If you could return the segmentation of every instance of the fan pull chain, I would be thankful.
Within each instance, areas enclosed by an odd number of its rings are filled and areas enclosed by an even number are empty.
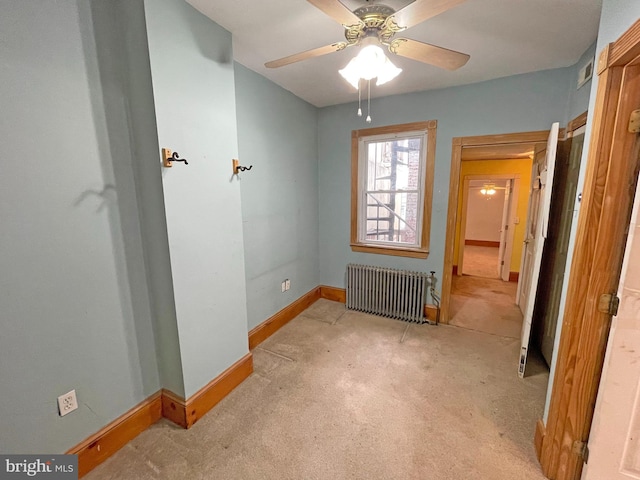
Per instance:
[[[358,109],[357,114],[360,118],[362,116],[361,103],[361,89],[360,87],[361,79],[358,79]]]
[[[368,80],[368,114],[366,120],[367,123],[371,123],[372,120],[370,114],[370,92],[371,80]]]

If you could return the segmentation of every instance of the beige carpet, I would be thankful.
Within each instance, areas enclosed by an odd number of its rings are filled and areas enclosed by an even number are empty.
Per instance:
[[[450,304],[450,324],[461,327],[512,338],[520,338],[523,318],[521,311],[515,302],[517,283],[513,282],[505,282],[501,280],[468,276],[454,276],[452,280],[452,290]]]
[[[342,304],[321,300],[254,350],[255,373],[187,432],[163,420],[150,428],[84,478],[88,480],[109,479],[240,479],[306,480],[377,479],[456,480],[479,479],[506,480],[543,479],[533,449],[534,424],[542,414],[548,376],[543,373],[519,381],[516,371],[518,344],[514,340],[447,326],[420,326],[344,310]]]
[[[498,260],[499,248],[495,247],[486,247],[468,245],[464,246],[463,265],[462,274],[490,278],[499,278],[498,271]]]

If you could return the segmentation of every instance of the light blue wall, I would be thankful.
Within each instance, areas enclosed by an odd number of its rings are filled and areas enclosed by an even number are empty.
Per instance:
[[[596,50],[596,56],[600,54],[605,46],[618,38],[635,22],[640,18],[640,2],[636,0],[603,0]],[[584,185],[592,127],[592,113],[595,109],[596,97],[598,85],[598,77],[595,71],[591,84],[591,92],[588,109],[590,113],[587,120],[582,160],[578,183],[578,191],[576,195],[574,210],[574,218],[570,235],[566,271],[570,271],[572,258],[574,252],[580,203],[578,199]],[[558,327],[556,332],[554,350],[557,351],[560,341],[562,325],[568,287],[569,276],[565,275],[559,309]],[[548,388],[543,420],[546,424],[549,411],[552,389]],[[550,366],[551,372],[549,380],[549,387],[553,385],[556,367],[556,360],[555,355]]]
[[[318,261],[318,214],[317,109],[263,77],[237,63],[235,74],[240,165],[253,165],[252,170],[241,174],[234,181],[240,182],[242,193],[242,207],[244,234],[248,321],[250,330],[319,284]],[[285,279],[291,280],[291,290],[281,293],[281,282]]]
[[[96,431],[160,388],[140,229],[137,219],[138,205],[132,173],[132,149],[127,125],[126,90],[119,49],[117,2],[26,1],[2,1],[0,55],[1,103],[0,128],[4,160],[0,181],[0,312],[2,323],[0,338],[0,383],[3,397],[0,406],[0,451],[4,453],[63,452]],[[64,417],[58,417],[56,397],[76,388],[80,408]]]
[[[563,68],[504,78],[466,86],[381,98],[372,101],[373,124],[369,125],[356,115],[357,104],[349,104],[323,108],[319,111],[318,141],[319,147],[320,283],[343,288],[346,263],[352,262],[421,271],[436,270],[436,275],[441,281],[445,240],[452,137],[503,133],[549,129],[553,121],[562,121],[566,118],[569,99],[568,87],[574,73],[573,68]],[[352,130],[363,128],[433,119],[438,121],[430,253],[426,260],[351,252],[349,244],[350,206],[350,136]]]
[[[640,18],[640,3],[636,0],[603,0],[603,5],[601,15],[597,45],[597,52],[601,52],[604,47],[609,43],[614,41],[619,37]]]
[[[231,180],[231,161],[238,156],[234,78],[231,34],[213,22],[182,0],[145,0],[148,38],[159,141],[160,146],[172,149],[188,160],[190,165],[178,164],[162,170],[163,188],[180,347],[186,397],[190,396],[248,352],[247,324],[240,184]]]
[[[593,67],[595,76],[595,69],[597,66],[594,56],[595,56],[596,42],[594,42],[581,56],[577,63],[573,67],[574,74],[569,87],[570,96],[567,119],[568,122],[588,110],[591,90],[592,79],[586,82],[579,88],[577,88],[579,73],[580,69],[584,67],[590,60],[594,60]]]
[[[183,396],[185,392],[175,306],[165,213],[160,161],[158,155],[159,150],[146,27],[143,0],[118,0],[119,15],[115,25],[110,25],[110,31],[116,31],[122,43],[115,50],[125,63],[126,79],[128,90],[129,119],[114,117],[112,123],[128,126],[136,161],[132,164],[138,202],[138,214],[145,258],[145,270],[138,273],[145,273],[149,287],[149,306],[154,320],[157,362],[162,387]],[[101,5],[101,0],[94,0],[94,5]]]

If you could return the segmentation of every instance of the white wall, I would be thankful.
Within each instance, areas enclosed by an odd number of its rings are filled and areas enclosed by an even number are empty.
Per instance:
[[[478,188],[470,188],[468,194],[467,213],[465,231],[465,240],[479,240],[496,242],[500,242],[500,234],[504,205],[505,190],[498,189],[494,195],[489,197],[482,195]]]

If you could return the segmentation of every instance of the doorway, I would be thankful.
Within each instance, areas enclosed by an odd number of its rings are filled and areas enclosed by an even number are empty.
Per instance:
[[[510,280],[515,235],[514,231],[518,220],[518,208],[520,185],[520,173],[502,174],[490,171],[482,175],[465,175],[462,184],[462,205],[460,223],[460,233],[457,240],[458,258],[456,274],[495,279]],[[473,164],[476,171],[480,165],[493,171],[491,164],[501,167],[498,171],[513,168],[513,163],[528,164],[526,160],[515,160],[505,165],[500,161],[491,161]],[[462,168],[463,172],[470,169]]]
[[[520,185],[528,185],[530,180],[532,158],[536,143],[532,142],[510,144],[500,144],[462,147],[458,179],[458,201],[453,248],[454,259],[452,263],[448,322],[456,326],[515,339],[520,337],[523,316],[516,304],[516,293],[528,202],[528,190]]]
[[[463,151],[461,174],[461,213],[459,223],[459,234],[456,238],[457,260],[452,281],[451,306],[451,325],[511,338],[519,338],[523,318],[516,305],[516,295],[518,276],[517,268],[522,244],[520,221],[526,211],[527,192],[520,189],[521,178],[530,171],[531,160],[526,153],[527,147],[519,146],[511,151],[505,150],[501,153],[506,157],[519,155],[524,158],[480,159],[476,150],[472,161],[466,158],[467,152]]]
[[[566,272],[571,226],[575,216],[574,205],[584,142],[585,125],[587,116],[586,111],[567,125],[567,140],[558,144],[558,156],[555,169],[552,203],[547,232],[547,246],[543,252],[539,277],[546,280],[539,282],[533,316],[537,321],[533,324],[532,341],[539,349],[548,366],[552,364],[560,305],[562,288]]]

